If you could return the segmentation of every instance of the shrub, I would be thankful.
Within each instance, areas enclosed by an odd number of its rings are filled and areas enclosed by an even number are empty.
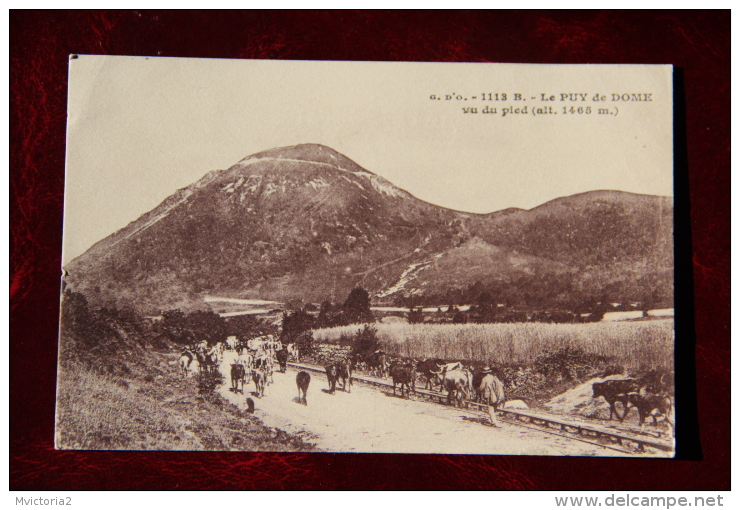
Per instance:
[[[620,375],[625,373],[625,369],[623,365],[619,364],[611,364],[606,367],[602,373],[602,377],[607,377],[613,375]]]
[[[310,356],[314,351],[314,342],[313,331],[304,331],[297,336],[295,340],[295,344],[302,356]]]
[[[307,331],[309,331],[314,327],[315,323],[313,316],[301,310],[290,313],[286,312],[283,314],[281,340],[285,343],[297,342],[298,337]]]
[[[407,320],[409,324],[423,323],[424,321],[422,308],[415,309],[411,308],[407,315]]]
[[[366,323],[362,329],[357,331],[353,344],[353,354],[358,354],[363,355],[367,353],[373,353],[380,348],[378,339],[377,328]]]
[[[548,378],[556,381],[561,380],[571,381],[580,379],[595,372],[599,364],[604,362],[606,357],[597,354],[589,353],[585,353],[583,349],[577,347],[567,346],[554,352],[547,352],[537,357],[534,363],[534,368],[539,372]]]
[[[203,395],[207,395],[216,391],[217,386],[223,383],[223,376],[218,372],[213,373],[209,372],[203,372],[198,375],[198,390],[199,394]]]

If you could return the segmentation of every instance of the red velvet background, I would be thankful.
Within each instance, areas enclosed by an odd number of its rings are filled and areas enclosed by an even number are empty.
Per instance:
[[[730,146],[730,11],[589,12],[469,12],[343,11],[293,12],[11,11],[10,16],[11,155],[10,470],[10,489],[168,489],[329,488],[402,489],[726,489],[730,488],[730,310],[729,306]],[[56,355],[64,174],[67,67],[69,53],[232,58],[551,63],[669,63],[677,66],[676,159],[678,346],[679,456],[678,460],[418,455],[123,452],[58,452],[53,449]]]

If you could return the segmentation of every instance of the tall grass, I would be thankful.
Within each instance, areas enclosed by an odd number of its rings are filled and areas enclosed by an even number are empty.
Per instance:
[[[56,437],[56,446],[61,449],[108,450],[222,450],[245,451],[301,451],[315,449],[300,438],[276,434],[274,430],[263,425],[258,419],[233,405],[227,403],[219,396],[211,398],[199,391],[197,378],[180,378],[175,362],[177,354],[148,356],[148,373],[135,374],[125,377],[93,371],[76,362],[64,362],[60,367],[58,383]]]
[[[202,445],[191,435],[183,434],[168,417],[160,402],[141,394],[124,379],[116,377],[107,377],[84,370],[60,374],[61,385],[58,398],[57,446],[62,448],[83,449],[202,449]]]
[[[383,323],[375,324],[380,341],[387,352],[401,357],[459,359],[487,362],[492,360],[506,364],[523,364],[532,362],[539,355],[566,347],[579,348],[585,352],[610,357],[626,367],[633,368],[673,367],[674,329],[672,320],[573,324],[530,323],[474,324],[425,324]],[[326,343],[339,343],[340,337],[355,334],[362,326],[352,325],[314,330],[315,341]]]

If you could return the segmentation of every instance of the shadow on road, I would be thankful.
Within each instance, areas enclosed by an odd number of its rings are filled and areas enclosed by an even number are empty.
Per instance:
[[[464,421],[481,424],[482,425],[491,426],[495,426],[493,425],[492,425],[489,418],[485,417],[475,417],[461,416]]]

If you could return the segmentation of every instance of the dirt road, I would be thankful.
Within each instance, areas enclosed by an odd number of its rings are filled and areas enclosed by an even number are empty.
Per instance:
[[[400,398],[361,384],[354,384],[350,394],[338,389],[334,395],[328,394],[326,377],[322,374],[311,373],[311,381],[308,391],[307,406],[297,403],[296,370],[289,368],[286,374],[274,372],[274,384],[269,385],[261,399],[250,394],[255,390],[254,382],[245,387],[244,395],[230,391],[230,365],[236,353],[227,351],[220,368],[227,381],[217,390],[225,398],[242,408],[246,408],[246,398],[251,397],[255,403],[255,414],[267,425],[295,434],[327,451],[348,452],[439,453],[609,456],[621,456],[619,452],[540,431],[526,429],[500,421],[497,427],[488,426],[488,418],[480,413]]]

